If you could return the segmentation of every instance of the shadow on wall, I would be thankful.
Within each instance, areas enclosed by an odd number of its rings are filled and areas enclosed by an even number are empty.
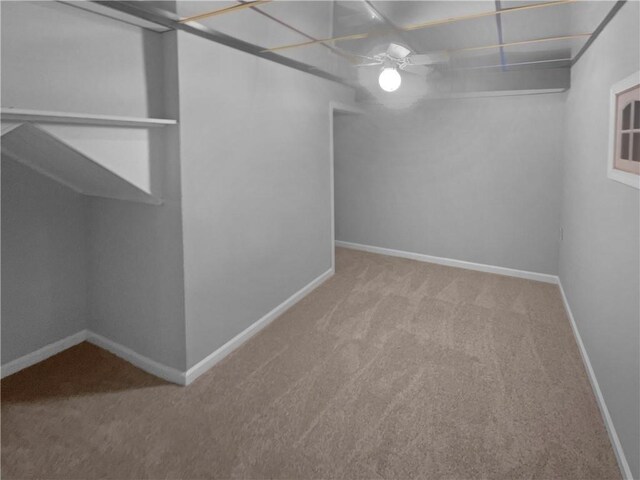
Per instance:
[[[21,371],[2,380],[1,385],[2,405],[37,402],[47,399],[57,399],[128,391],[157,387],[182,388],[144,372],[125,361],[89,343],[84,342],[31,367]]]

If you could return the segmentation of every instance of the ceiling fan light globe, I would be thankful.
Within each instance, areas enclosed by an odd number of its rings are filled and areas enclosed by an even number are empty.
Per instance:
[[[398,71],[394,68],[384,68],[381,72],[379,76],[379,84],[382,89],[387,92],[391,92],[395,91],[400,87],[401,83],[401,77]]]

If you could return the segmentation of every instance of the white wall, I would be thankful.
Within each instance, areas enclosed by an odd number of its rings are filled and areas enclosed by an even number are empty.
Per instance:
[[[178,33],[183,211],[188,366],[194,365],[331,267],[329,104],[330,99],[349,101],[353,94],[352,89],[183,33]]]
[[[87,315],[86,201],[84,197],[21,164],[2,156],[2,259],[2,365],[84,329]]]
[[[429,101],[407,110],[393,111],[375,108],[363,115],[337,116],[335,123],[335,166],[336,236],[338,240],[548,274],[557,273],[564,94],[539,95]]]
[[[152,181],[164,203],[159,207],[95,198],[89,199],[87,208],[88,308],[87,328],[160,363],[182,370],[203,358],[331,267],[329,100],[352,101],[352,89],[188,35],[173,32],[159,35],[56,2],[3,3],[3,105],[22,108],[176,118],[181,125],[154,131],[149,141]]]
[[[66,5],[51,1],[31,2],[10,2],[1,2],[2,23],[2,106],[7,107],[113,115],[160,116],[162,107],[158,103],[158,82],[163,80],[154,73],[158,67],[158,55],[152,55],[157,34]]]
[[[160,117],[164,114],[162,69],[163,58],[159,34],[148,31],[58,2],[29,2],[2,2],[0,6],[2,14],[2,106],[26,109],[141,117]],[[149,133],[146,129],[50,124],[46,124],[46,130],[101,165],[145,191],[157,191],[159,181]]]
[[[640,270],[640,198],[638,190],[607,178],[609,119],[609,91],[613,84],[640,69],[640,31],[638,21],[640,15],[638,2],[627,2],[573,68],[567,104],[562,214],[564,237],[560,251],[560,277],[579,330],[627,459],[635,478],[640,477]]]
[[[171,88],[177,74],[174,51],[167,53],[161,35],[57,2],[2,2],[2,105],[20,108],[102,114],[163,117],[177,112],[177,98]],[[87,199],[86,238],[88,264],[87,279],[82,285],[82,294],[89,305],[81,328],[88,328],[141,354],[179,370],[185,367],[184,300],[182,273],[180,186],[177,126],[140,133],[140,138],[152,164],[150,181],[165,202],[159,207],[105,199]],[[108,147],[103,129],[96,129],[92,139],[100,141],[100,148]],[[3,341],[13,342],[19,332],[6,332],[3,317]],[[109,135],[110,146],[116,146],[121,136]],[[122,158],[119,165],[137,161],[137,158]],[[44,281],[39,272],[33,272],[34,281]],[[30,316],[26,309],[19,316]],[[11,282],[7,276],[4,288]]]
[[[152,153],[151,157],[158,167],[156,173],[161,185],[160,194],[162,205],[154,206],[93,198],[90,205],[90,324],[92,330],[153,360],[182,371],[186,368],[181,194],[180,183],[181,158],[179,152],[179,126],[152,130],[150,146]],[[161,35],[154,34],[152,46],[160,67],[154,70],[154,76],[164,79],[162,83],[148,88],[161,88],[158,92],[164,117],[178,119],[178,67],[173,32]]]

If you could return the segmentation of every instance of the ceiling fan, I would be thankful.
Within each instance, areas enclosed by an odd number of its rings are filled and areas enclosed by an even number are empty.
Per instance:
[[[386,51],[366,57],[369,62],[358,64],[358,67],[376,66],[383,65],[379,77],[379,84],[382,89],[388,92],[392,92],[398,89],[401,84],[401,78],[398,69],[412,73],[419,74],[428,74],[432,69],[431,65],[446,63],[448,60],[448,55],[443,52],[424,54],[412,54],[411,50],[401,45],[391,43],[388,47]]]

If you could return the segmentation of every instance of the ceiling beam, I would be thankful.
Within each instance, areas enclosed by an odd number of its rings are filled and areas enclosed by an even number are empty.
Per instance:
[[[96,3],[111,8],[172,29],[182,31],[256,56],[322,78],[351,87],[358,87],[351,82],[325,71],[296,60],[269,52],[264,52],[263,47],[258,46],[204,26],[197,24],[181,23],[175,14],[150,5],[143,5],[148,2],[113,0],[90,0]]]
[[[449,53],[456,53],[470,51],[475,51],[487,49],[499,48],[523,45],[552,41],[567,40],[586,37],[590,37],[592,33],[582,33],[578,34],[548,37],[514,42],[501,43],[489,45],[470,47],[449,50],[445,50]]]
[[[311,41],[285,45],[271,48],[264,51],[274,52],[288,49],[308,46],[320,43],[332,43],[338,41],[362,39],[371,37],[380,34],[386,34],[393,31],[389,27],[382,29],[382,28],[374,31],[356,34],[352,34]]]
[[[503,9],[499,11],[494,10],[472,14],[454,17],[413,24],[402,27],[396,27],[405,32],[428,28],[441,25],[491,16],[502,15],[515,12],[557,6],[576,2],[578,0],[558,0],[556,1],[525,5]],[[395,29],[388,27],[364,33],[350,35],[346,35],[293,44],[279,46],[264,50],[272,52],[294,48],[303,47],[319,43],[331,42],[362,39],[382,34],[393,33]]]
[[[314,37],[266,12],[259,8],[255,5],[251,5],[249,8],[253,11],[283,26],[312,41],[318,40]],[[345,59],[353,65],[359,63],[357,57],[334,46],[322,43],[321,45],[331,51],[335,54]],[[236,0],[243,4],[250,3],[244,0]]]
[[[498,39],[498,43],[504,43],[503,35],[503,31],[501,17],[499,13],[495,16]],[[503,47],[500,47],[500,60],[503,67],[503,71],[507,70],[506,69],[505,65],[506,63],[506,56]],[[501,0],[495,0],[496,11],[498,12],[502,11]]]
[[[409,31],[432,27],[435,26],[481,18],[528,10],[544,8],[563,5],[576,2],[578,0],[559,0],[549,2],[524,5],[502,9],[499,11],[495,10],[442,19],[418,23],[403,27],[404,31]]]
[[[562,58],[558,59],[553,59],[532,61],[518,62],[501,64],[482,65],[463,67],[453,67],[452,70],[477,70],[509,67],[518,66],[535,65],[553,63],[562,63],[561,67],[562,66],[569,66],[572,59],[570,58]]]
[[[582,56],[616,14],[626,2],[628,0],[618,0],[600,24],[596,28],[590,37],[580,50],[574,57],[571,62],[571,66],[575,65],[575,64]]]
[[[198,21],[208,18],[235,12],[260,5],[270,2],[272,0],[254,0],[220,9],[219,9],[180,19],[179,22],[184,23]]]

